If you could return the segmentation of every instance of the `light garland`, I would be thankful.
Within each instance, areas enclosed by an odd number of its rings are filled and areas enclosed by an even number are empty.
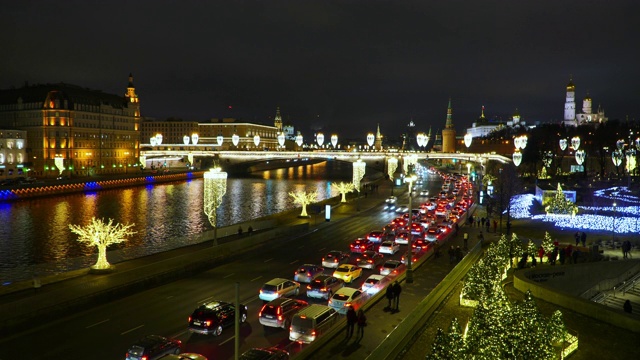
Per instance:
[[[357,161],[353,163],[353,177],[352,182],[355,188],[359,193],[360,191],[360,182],[364,176],[366,169],[366,163],[364,162],[360,159],[357,160]]]
[[[217,209],[220,205],[222,201],[222,197],[226,194],[227,176],[227,172],[222,172],[220,168],[214,168],[216,169],[211,169],[203,174],[204,180],[204,188],[203,209],[213,227],[217,228]]]
[[[393,176],[398,166],[398,159],[394,157],[392,157],[387,160],[388,166],[387,164],[387,168],[389,177],[393,182]]]

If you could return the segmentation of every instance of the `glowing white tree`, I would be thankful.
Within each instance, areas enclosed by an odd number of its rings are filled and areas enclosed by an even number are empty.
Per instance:
[[[332,186],[334,186],[338,192],[342,195],[341,202],[346,202],[346,193],[351,192],[355,190],[355,185],[352,183],[339,182],[341,183],[332,183]]]
[[[387,160],[388,165],[388,169],[387,167],[389,178],[392,182],[393,180],[393,176],[398,166],[398,159],[394,157],[392,157]]]
[[[300,215],[302,217],[307,217],[308,215],[306,210],[306,206],[316,201],[318,195],[318,191],[307,192],[304,191],[300,192],[290,192],[289,195],[294,199],[294,203],[298,204],[302,206],[302,211]]]
[[[366,163],[364,162],[360,159],[357,160],[357,161],[353,163],[353,178],[352,183],[354,184],[355,190],[359,191],[360,193],[360,183],[365,174],[366,168]]]
[[[126,237],[137,232],[128,230],[136,224],[113,224],[113,219],[109,219],[107,224],[101,219],[97,219],[94,217],[89,225],[83,226],[70,224],[69,227],[71,231],[79,236],[77,240],[82,243],[86,243],[91,246],[96,246],[98,249],[98,258],[96,264],[92,266],[92,269],[103,270],[107,270],[112,267],[107,260],[106,250],[109,245],[121,243],[127,240]]]
[[[205,173],[204,174],[204,187],[203,202],[204,212],[207,216],[211,224],[214,228],[214,244],[217,244],[217,209],[220,205],[222,201],[222,197],[226,194],[227,174],[226,172],[222,172],[220,168],[214,168]]]

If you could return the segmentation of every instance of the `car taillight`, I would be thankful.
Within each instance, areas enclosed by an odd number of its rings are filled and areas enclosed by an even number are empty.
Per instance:
[[[290,325],[289,331],[293,331],[292,325],[291,327]]]
[[[260,291],[260,294],[264,293],[263,292],[262,288]]]
[[[333,304],[332,303],[332,299],[329,299],[328,304],[329,305]]]
[[[311,276],[310,272],[307,272],[307,276]]]
[[[191,322],[192,321],[192,317],[190,315],[188,318],[188,322]]]
[[[325,258],[323,256],[322,261],[325,261]]]
[[[147,357],[146,355],[142,357],[141,360],[148,360],[148,355]]]
[[[306,288],[309,290],[311,290],[311,286],[309,285],[308,284]]]
[[[338,262],[338,259],[334,259],[334,262]]]
[[[320,289],[320,291],[325,292],[328,290],[326,289],[328,288],[324,287]]]
[[[314,330],[312,330],[311,334],[312,336],[316,336],[316,331]]]
[[[351,305],[351,303],[347,302],[347,304],[346,302],[344,306],[346,307],[350,307]]]
[[[278,317],[278,321],[282,321],[283,319],[283,318],[280,314]]]
[[[370,259],[371,260],[366,261],[369,263],[372,263],[374,261]]]
[[[211,321],[210,320],[206,320],[208,321],[205,321],[205,324],[207,327],[211,325]]]

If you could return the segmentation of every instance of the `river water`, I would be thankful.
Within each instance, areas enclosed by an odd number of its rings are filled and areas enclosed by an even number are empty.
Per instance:
[[[109,259],[113,262],[111,254],[116,253],[118,259],[123,260],[168,250],[191,244],[188,236],[211,230],[212,227],[203,211],[203,179],[194,179],[185,181],[44,198],[8,203],[0,203],[0,282],[6,284],[15,281],[87,267],[95,263],[97,249],[77,242],[77,235],[69,231],[69,224],[85,225],[93,218],[114,219],[114,223],[135,224],[132,230],[137,231],[126,242],[109,247]],[[291,191],[317,191],[319,201],[339,194],[331,186],[331,181],[351,181],[352,165],[330,161],[324,163],[255,173],[246,178],[228,178],[227,191],[218,210],[218,226],[223,227],[299,207],[288,195]]]

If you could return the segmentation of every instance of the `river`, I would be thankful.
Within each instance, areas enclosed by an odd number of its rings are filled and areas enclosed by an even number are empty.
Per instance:
[[[109,246],[109,253],[117,252],[120,259],[129,259],[193,244],[184,238],[213,229],[203,211],[203,179],[193,179],[184,181],[102,191],[93,193],[82,193],[20,201],[11,203],[0,203],[0,282],[5,284],[15,281],[88,267],[96,261],[96,249],[77,242],[77,236],[69,230],[69,224],[87,224],[92,218],[113,219],[114,223],[135,224],[132,230],[136,232],[125,243]],[[351,181],[352,165],[330,161],[325,163],[259,172],[245,178],[228,178],[227,191],[218,210],[218,226],[222,227],[277,213],[298,207],[288,194],[292,191],[317,191],[319,201],[339,194],[331,186],[331,181]],[[176,238],[184,239],[177,243]]]

